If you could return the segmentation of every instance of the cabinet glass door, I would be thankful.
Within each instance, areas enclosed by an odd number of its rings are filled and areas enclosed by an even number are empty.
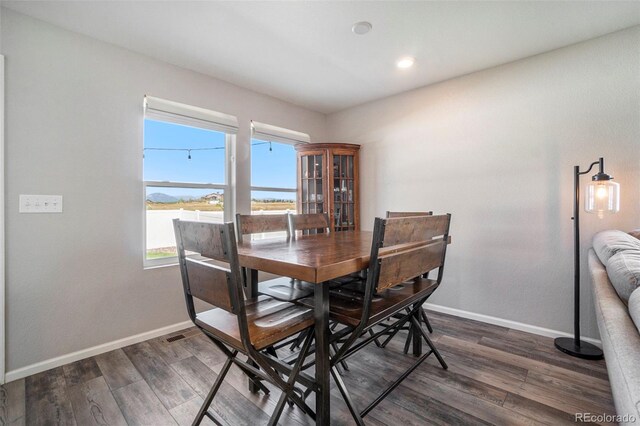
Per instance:
[[[323,179],[325,179],[325,162],[323,152],[306,152],[300,156],[300,181],[301,185],[300,192],[300,213],[321,213],[325,212],[325,199],[326,195],[324,189]]]
[[[355,203],[354,170],[354,155],[347,155],[335,154],[332,157],[333,174],[332,179],[333,203],[333,218],[335,231],[350,230],[355,228],[354,201]]]

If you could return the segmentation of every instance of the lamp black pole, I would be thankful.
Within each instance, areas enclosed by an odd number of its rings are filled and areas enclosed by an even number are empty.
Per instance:
[[[604,173],[604,159],[600,158],[599,160],[591,164],[588,170],[580,173],[579,166],[574,166],[574,206],[572,219],[574,222],[574,338],[564,337],[555,339],[554,344],[557,349],[567,354],[584,359],[597,360],[603,358],[603,353],[601,349],[594,345],[586,342],[582,342],[580,338],[580,248],[579,215],[580,192],[579,179],[580,175],[588,174],[595,165],[599,165],[599,173],[593,176],[593,180],[609,180],[612,178]]]

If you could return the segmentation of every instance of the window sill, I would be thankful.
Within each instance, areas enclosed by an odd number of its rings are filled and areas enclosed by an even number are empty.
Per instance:
[[[143,269],[146,270],[162,268],[169,267],[178,266],[178,257],[167,257],[169,258],[159,259],[143,260]]]
[[[158,259],[144,260],[143,267],[144,270],[148,270],[168,267],[179,266],[178,258],[179,257],[176,256],[172,257],[162,258]],[[201,256],[202,255],[197,254],[189,254],[187,257],[198,260],[207,262],[212,260]]]

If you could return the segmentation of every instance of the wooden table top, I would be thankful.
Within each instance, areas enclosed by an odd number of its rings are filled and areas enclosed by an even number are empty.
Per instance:
[[[325,234],[302,236],[295,239],[280,239],[276,238],[242,242],[238,244],[238,252],[241,265],[245,267],[315,283],[320,283],[359,271],[368,267],[373,235],[370,231],[344,231]]]

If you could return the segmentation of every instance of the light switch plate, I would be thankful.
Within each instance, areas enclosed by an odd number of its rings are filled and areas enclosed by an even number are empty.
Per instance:
[[[60,195],[27,195],[21,194],[19,197],[19,213],[61,213],[63,206],[63,197]]]

